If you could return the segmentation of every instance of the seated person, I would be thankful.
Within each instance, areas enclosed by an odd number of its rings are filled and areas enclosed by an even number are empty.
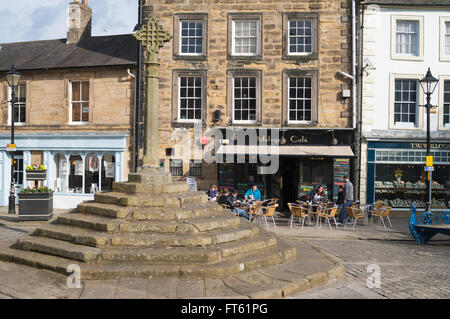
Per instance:
[[[261,201],[261,194],[259,190],[255,184],[253,184],[251,188],[248,190],[247,190],[245,194],[244,193],[245,198],[249,198],[251,200]]]
[[[314,206],[313,207],[313,211],[317,211],[317,207],[320,203],[321,201],[324,197],[325,196],[323,191],[323,187],[321,186],[319,186],[315,194],[314,193],[313,199],[312,201]]]
[[[207,191],[208,199],[212,201],[216,201],[217,199],[218,194],[217,187],[217,186],[213,184],[210,188],[208,192]]]
[[[229,207],[227,200],[230,194],[228,189],[224,189],[222,194],[223,195],[219,196],[218,201],[217,199],[218,204],[222,205],[226,205],[228,209],[229,208],[232,209],[232,207]]]
[[[239,216],[244,218],[249,219],[249,217],[243,209],[237,208],[238,205],[239,207],[239,202],[237,198],[238,192],[235,190],[233,190],[232,194],[227,197],[227,199],[226,204],[232,209],[234,213],[238,213]]]

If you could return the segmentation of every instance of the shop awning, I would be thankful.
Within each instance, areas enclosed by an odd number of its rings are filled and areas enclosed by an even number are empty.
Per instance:
[[[220,154],[227,155],[225,154],[246,155],[271,154],[276,154],[288,156],[316,156],[339,157],[354,157],[354,153],[349,146],[319,146],[301,145],[289,146],[285,145],[279,146],[273,146],[269,145],[265,146],[261,145],[221,145],[215,154]]]

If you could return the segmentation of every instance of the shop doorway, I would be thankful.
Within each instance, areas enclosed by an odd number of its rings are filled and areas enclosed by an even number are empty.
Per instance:
[[[288,209],[288,203],[295,203],[298,197],[297,190],[299,172],[298,171],[298,160],[293,158],[286,158],[280,160],[280,168],[279,173],[280,177],[281,199],[281,204],[280,206],[284,209]]]

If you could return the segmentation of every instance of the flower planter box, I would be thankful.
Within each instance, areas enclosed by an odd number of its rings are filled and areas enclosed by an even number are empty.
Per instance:
[[[45,180],[46,178],[46,170],[26,170],[26,180],[30,181],[31,180],[37,181],[38,180]]]
[[[53,217],[53,191],[48,193],[18,193],[19,203],[19,221],[30,220],[42,220],[47,221]]]

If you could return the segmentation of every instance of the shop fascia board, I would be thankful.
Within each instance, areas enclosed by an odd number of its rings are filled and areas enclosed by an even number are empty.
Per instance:
[[[400,140],[410,140],[415,139],[422,140],[426,140],[426,131],[400,131],[378,130],[373,130],[370,132],[363,132],[363,136],[366,140],[371,141],[384,140],[388,139],[393,140],[399,139]],[[442,131],[434,131],[430,133],[430,138],[434,140],[433,142],[437,139],[441,139],[444,141],[450,140],[450,132]]]
[[[25,150],[60,151],[69,151],[73,150],[80,151],[124,151],[126,148],[126,140],[128,136],[128,133],[104,133],[100,134],[96,133],[84,133],[80,134],[72,133],[20,133],[15,135],[15,143],[16,141],[18,151]],[[0,147],[10,142],[10,134],[0,134]]]

